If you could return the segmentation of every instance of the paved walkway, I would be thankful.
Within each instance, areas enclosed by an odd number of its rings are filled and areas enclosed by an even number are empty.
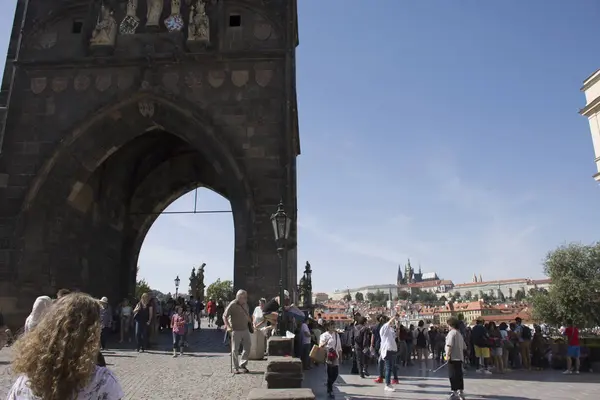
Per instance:
[[[137,400],[152,399],[160,400],[171,399],[239,400],[245,399],[250,389],[263,386],[266,361],[251,361],[249,367],[253,373],[245,375],[232,375],[230,368],[230,358],[226,348],[222,343],[223,333],[212,329],[203,329],[194,333],[190,342],[191,347],[183,357],[172,358],[170,333],[161,335],[160,348],[142,353],[136,353],[132,344],[117,350],[110,350],[103,352],[109,368],[115,372],[123,387],[125,394],[124,399],[133,399]],[[0,399],[5,399],[12,384],[13,378],[9,373],[10,347],[0,350]],[[206,326],[205,320],[202,326]]]
[[[565,376],[559,371],[550,370],[539,372],[514,371],[503,375],[493,375],[485,376],[470,372],[465,377],[465,391],[467,399],[478,400],[591,400],[597,398],[600,391],[600,374],[592,373]],[[352,400],[365,399],[390,399],[431,400],[447,398],[449,393],[449,382],[447,378],[447,371],[444,367],[438,373],[421,372],[414,367],[400,369],[400,384],[396,386],[397,391],[393,393],[385,392],[383,385],[374,383],[372,379],[362,379],[357,375],[350,375],[350,365],[342,366],[336,390],[336,399]],[[319,399],[326,399],[326,379],[324,367],[319,367],[306,372],[304,387],[311,387]]]

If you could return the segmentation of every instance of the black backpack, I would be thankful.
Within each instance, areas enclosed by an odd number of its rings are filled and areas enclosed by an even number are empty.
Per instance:
[[[532,338],[532,334],[531,329],[527,326],[523,325],[522,328],[522,339],[525,340],[531,340]]]
[[[419,348],[427,348],[427,339],[425,335],[425,330],[423,329],[418,329],[417,339],[416,342],[416,346]]]

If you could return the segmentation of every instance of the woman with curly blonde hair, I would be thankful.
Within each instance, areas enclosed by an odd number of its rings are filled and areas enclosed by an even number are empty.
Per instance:
[[[14,358],[12,365],[12,372],[20,375],[8,395],[8,400],[65,400],[69,399],[80,400],[120,400],[123,396],[123,392],[116,378],[107,368],[96,366],[96,359],[99,351],[101,326],[99,302],[88,295],[81,293],[73,293],[57,300],[36,328],[15,343]]]

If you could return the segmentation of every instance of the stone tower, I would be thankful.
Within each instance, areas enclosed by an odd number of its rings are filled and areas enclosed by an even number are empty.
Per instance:
[[[296,292],[296,157],[300,154],[295,79],[295,50],[298,43],[297,0],[192,0],[183,2],[127,0],[18,0],[0,98],[0,114],[3,124],[0,141],[0,306],[9,320],[18,321],[28,313],[36,296],[55,293],[58,288],[79,289],[115,302],[133,293],[138,255],[145,235],[162,210],[178,197],[199,186],[208,187],[231,201],[234,225],[234,287],[248,290],[251,302],[277,294],[280,272],[270,218],[281,198],[292,221],[285,284],[292,294]]]

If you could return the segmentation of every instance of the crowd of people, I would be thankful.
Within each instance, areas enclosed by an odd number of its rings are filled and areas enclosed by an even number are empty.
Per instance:
[[[36,299],[22,329],[14,335],[4,324],[3,318],[0,313],[0,349],[6,345],[12,345],[14,357],[11,368],[17,378],[9,393],[8,400],[60,400],[69,398],[117,400],[123,398],[123,392],[117,378],[108,370],[102,353],[109,345],[109,337],[117,337],[120,343],[130,343],[134,338],[137,351],[143,352],[154,344],[150,341],[160,333],[171,333],[173,338],[173,358],[183,355],[188,343],[190,333],[201,327],[201,317],[204,312],[208,317],[209,325],[221,326],[229,324],[224,319],[225,308],[222,301],[211,300],[205,305],[191,297],[187,300],[181,297],[160,301],[150,293],[143,294],[140,299],[130,302],[127,298],[113,308],[105,296],[98,300],[86,294],[60,289],[55,299],[43,295]]]
[[[465,399],[463,372],[471,368],[481,374],[504,373],[513,369],[542,369],[549,366],[549,346],[539,326],[530,327],[524,324],[520,318],[509,324],[486,323],[483,318],[478,318],[474,327],[467,326],[462,315],[448,320],[445,325],[428,325],[423,321],[407,327],[398,321],[396,317],[378,316],[375,324],[370,324],[368,319],[357,314],[354,323],[343,330],[336,331],[334,322],[324,322],[319,313],[316,320],[305,322],[306,332],[310,332],[310,339],[302,349],[324,345],[331,348],[331,341],[336,335],[322,333],[335,331],[339,338],[340,344],[338,361],[354,361],[359,375],[364,378],[369,377],[370,366],[376,365],[375,383],[384,383],[384,391],[394,391],[394,385],[398,384],[398,368],[416,366],[422,370],[432,371],[435,366],[439,369],[447,366],[451,389],[450,399]],[[567,326],[560,330],[568,344],[566,374],[579,373],[580,357],[579,331],[572,321],[567,321]],[[309,336],[301,329],[299,333],[303,339]],[[307,354],[304,349],[300,356],[304,361]],[[328,385],[328,391],[333,398],[332,387]],[[328,365],[328,378],[330,369]]]

